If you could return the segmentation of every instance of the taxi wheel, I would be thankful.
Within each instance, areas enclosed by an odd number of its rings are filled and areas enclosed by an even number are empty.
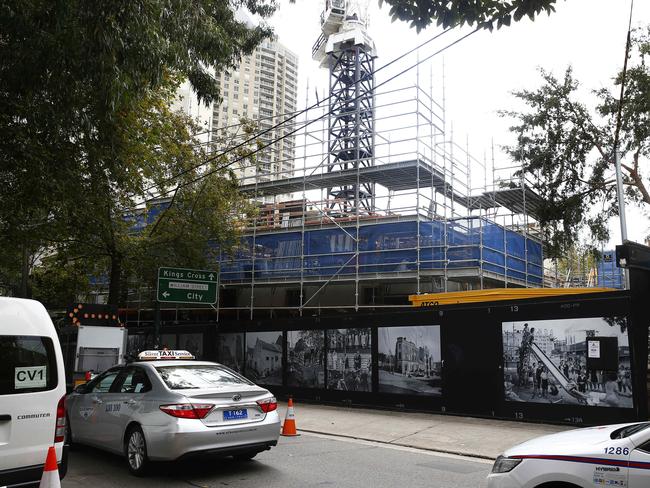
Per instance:
[[[125,453],[129,470],[133,474],[137,476],[141,476],[145,475],[149,464],[147,452],[146,442],[142,430],[138,425],[130,428],[126,437],[125,448]]]
[[[252,460],[258,453],[258,452],[253,451],[251,452],[244,453],[238,454],[233,456],[233,459],[237,462],[244,462]]]

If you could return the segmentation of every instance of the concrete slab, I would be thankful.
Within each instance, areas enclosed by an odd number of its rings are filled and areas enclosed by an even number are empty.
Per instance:
[[[566,430],[571,427],[542,424],[537,424],[444,415],[376,410],[311,404],[294,404],[298,430],[362,439],[391,444],[489,459],[494,459],[507,448],[533,438]],[[287,404],[280,404],[280,415],[284,418]]]

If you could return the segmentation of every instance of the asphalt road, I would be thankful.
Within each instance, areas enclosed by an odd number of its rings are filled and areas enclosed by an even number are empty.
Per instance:
[[[90,448],[79,448],[71,453],[68,474],[62,482],[63,488],[91,487],[96,488],[121,487],[230,487],[301,488],[318,486],[392,488],[399,486],[437,488],[449,488],[486,487],[485,479],[493,464],[488,461],[434,453],[407,448],[389,447],[376,443],[308,434],[293,438],[281,438],[278,447],[260,454],[253,461],[237,463],[230,459],[216,460],[209,458],[200,458],[180,463],[155,463],[149,477],[137,478],[130,475],[122,458]]]

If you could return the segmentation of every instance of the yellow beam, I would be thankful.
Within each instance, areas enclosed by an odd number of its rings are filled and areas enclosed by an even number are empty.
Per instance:
[[[470,303],[474,303],[490,301],[516,300],[546,297],[566,296],[580,294],[609,292],[618,290],[611,288],[496,288],[498,289],[475,290],[456,292],[410,295],[409,299],[414,307]]]

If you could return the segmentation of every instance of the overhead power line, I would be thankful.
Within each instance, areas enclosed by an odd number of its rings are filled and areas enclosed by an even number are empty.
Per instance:
[[[314,104],[302,110],[291,112],[289,117],[276,124],[257,133],[251,136],[247,139],[228,148],[198,164],[166,179],[162,183],[173,181],[213,161],[253,142],[265,135],[283,126],[305,113],[318,107],[322,104],[330,99],[334,95],[330,95],[318,101]],[[382,71],[398,61],[415,52],[446,34],[455,28],[456,24],[400,55],[395,58],[386,64],[375,70],[375,73]],[[157,188],[157,184],[144,189],[145,193],[150,190]],[[218,128],[201,132],[201,134],[222,130]],[[273,141],[270,145],[287,137],[284,136],[276,141]],[[274,118],[279,116],[271,116]],[[358,80],[355,84],[360,82]]]
[[[297,128],[264,144],[256,149],[225,164],[204,173],[188,181],[179,184],[172,188],[162,191],[155,197],[146,199],[137,206],[130,208],[134,210],[144,203],[156,200],[176,192],[180,189],[202,180],[238,162],[242,161],[295,134],[316,122],[332,114],[332,109],[311,120]],[[333,95],[328,97],[291,117],[228,149],[223,151],[216,155],[191,168],[185,170],[164,181],[171,181],[181,177],[256,140],[265,134],[288,123],[299,115],[317,107]],[[374,91],[445,51],[482,29],[477,28],[459,38],[380,83],[374,86],[370,92]],[[376,70],[375,73],[387,67],[443,35],[453,29],[453,27],[446,30],[394,59],[389,63]],[[350,101],[354,102],[362,96],[360,95]],[[145,188],[145,192],[156,187]]]

